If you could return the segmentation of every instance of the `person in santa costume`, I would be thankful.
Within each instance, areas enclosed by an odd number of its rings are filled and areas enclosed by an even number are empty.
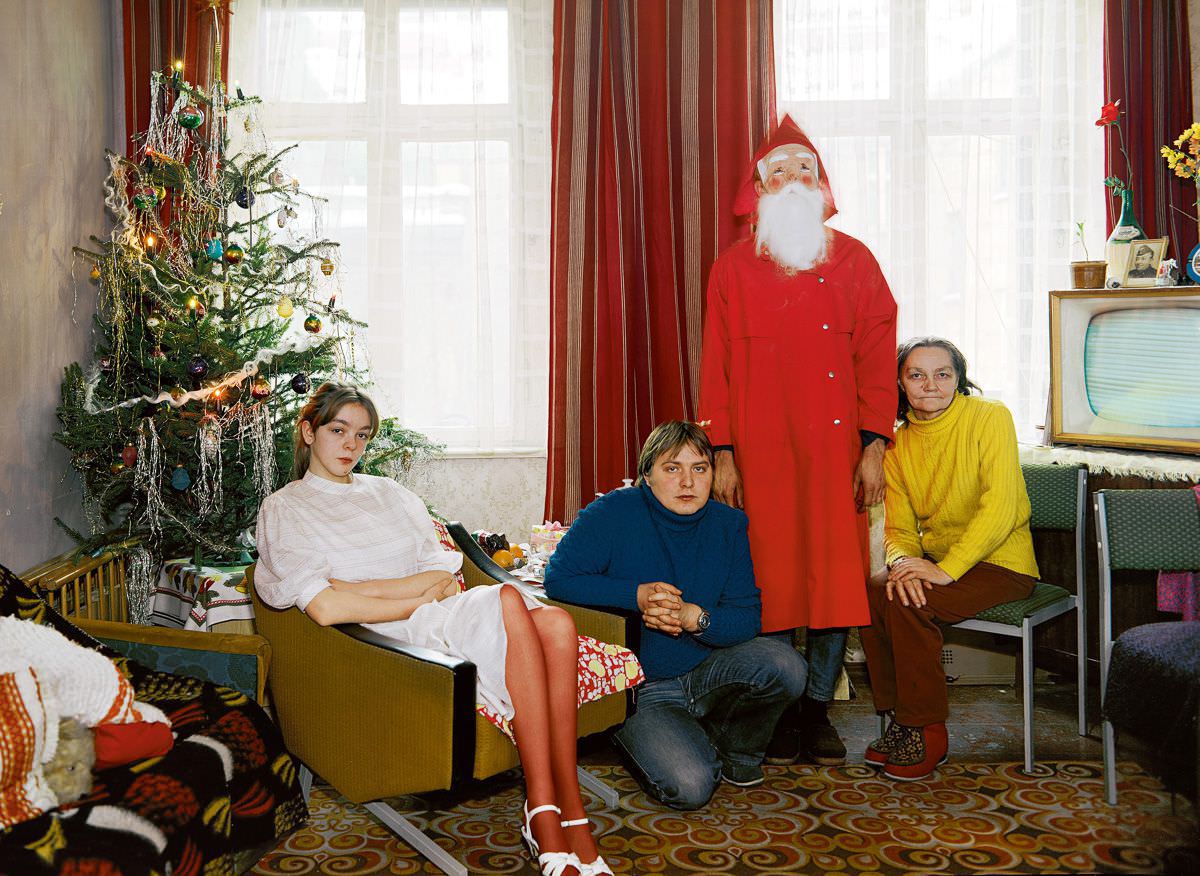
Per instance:
[[[748,513],[751,553],[763,603],[762,631],[791,636],[793,629],[806,626],[809,681],[803,698],[780,719],[766,756],[769,763],[792,763],[802,755],[819,764],[843,764],[847,751],[826,714],[841,670],[848,627],[871,623],[865,586],[869,573],[868,508],[884,499],[883,455],[892,440],[898,393],[895,373],[896,303],[875,259],[863,243],[824,224],[837,211],[828,177],[814,144],[787,115],[755,153],[755,162],[735,201],[735,213],[753,215],[753,234],[729,247],[716,259],[709,278],[702,356],[700,413],[716,450],[713,496]]]

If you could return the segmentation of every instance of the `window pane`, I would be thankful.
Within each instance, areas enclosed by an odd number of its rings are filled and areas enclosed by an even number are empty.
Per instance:
[[[777,1],[774,8],[776,73],[779,102],[886,98],[889,92],[890,3],[886,0],[863,0],[849,4],[843,0],[807,0],[800,2]]]
[[[927,0],[926,24],[928,36],[926,46],[928,93],[931,98],[992,98],[1013,96],[1017,80],[1017,10],[1015,4],[999,3],[994,0]]]
[[[465,429],[511,430],[514,396],[512,360],[513,309],[510,297],[509,220],[510,186],[509,145],[501,141],[404,143],[401,148],[402,187],[399,207],[402,224],[399,251],[383,257],[397,261],[391,268],[400,279],[400,289],[376,294],[372,317],[372,358],[377,379],[399,403],[405,424],[450,442]]]
[[[258,51],[271,62],[258,65],[264,80],[256,87],[264,98],[274,101],[305,103],[360,102],[365,100],[364,12],[360,9],[318,9],[268,8],[282,5],[280,0],[264,0],[259,30]]]
[[[402,10],[398,15],[396,59],[398,67],[400,101],[405,104],[492,104],[508,102],[508,17],[506,9],[457,6],[439,7],[423,5],[419,8]]]
[[[929,137],[925,169],[928,228],[925,240],[926,283],[920,333],[947,337],[971,352],[971,377],[990,395],[1011,400],[1016,395],[1018,369],[1014,360],[1020,351],[1014,342],[1020,325],[1018,288],[1017,217],[1014,194],[1015,137],[963,135]]]
[[[285,172],[299,181],[301,190],[322,200],[302,200],[295,217],[281,231],[274,221],[269,228],[278,239],[296,242],[312,241],[316,235],[340,244],[333,257],[339,267],[328,279],[314,267],[310,272],[314,281],[314,297],[323,304],[336,293],[339,306],[346,307],[357,319],[370,320],[367,304],[367,151],[365,141],[309,141],[300,143],[283,158],[281,165]],[[274,142],[272,149],[277,151],[291,144]],[[305,315],[298,307],[294,319],[303,320]]]
[[[886,277],[891,262],[893,181],[892,176],[893,159],[891,137],[867,136],[821,138],[817,144],[839,211],[828,224],[855,237],[867,245],[883,269]]]

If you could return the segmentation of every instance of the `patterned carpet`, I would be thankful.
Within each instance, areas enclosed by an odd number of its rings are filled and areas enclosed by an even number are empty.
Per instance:
[[[621,812],[591,811],[603,854],[618,874],[933,873],[1200,873],[1200,843],[1192,810],[1184,798],[1172,799],[1159,782],[1132,763],[1123,763],[1120,806],[1110,807],[1103,802],[1101,766],[1085,762],[1058,762],[1047,777],[1025,777],[1017,764],[942,766],[932,781],[906,784],[883,780],[870,767],[768,767],[767,783],[750,791],[722,785],[706,810],[687,814],[669,811],[651,802],[621,766],[591,766],[596,775],[614,785],[622,795]],[[438,872],[362,810],[317,784],[310,799],[311,822],[262,859],[252,872],[260,874],[409,874]],[[484,794],[431,814],[414,798],[399,798],[391,803],[414,818],[475,874],[534,873],[517,835],[522,799],[519,785],[512,779],[488,785]]]

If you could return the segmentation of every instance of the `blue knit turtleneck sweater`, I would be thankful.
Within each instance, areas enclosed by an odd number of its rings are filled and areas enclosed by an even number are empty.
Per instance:
[[[623,609],[637,614],[636,589],[643,583],[665,581],[681,589],[684,601],[699,605],[711,614],[710,628],[701,636],[685,633],[676,638],[643,626],[639,658],[649,679],[676,677],[694,668],[716,648],[739,644],[758,635],[761,621],[760,595],[754,579],[747,534],[748,517],[741,511],[711,500],[692,515],[677,514],[662,506],[645,483],[639,487],[619,489],[596,499],[584,509],[557,547],[544,577],[548,595],[563,602]]]

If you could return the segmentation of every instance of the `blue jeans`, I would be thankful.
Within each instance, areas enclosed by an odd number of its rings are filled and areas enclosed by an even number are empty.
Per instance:
[[[717,649],[695,668],[678,677],[649,681],[634,691],[636,711],[613,738],[632,763],[636,776],[651,796],[676,809],[695,809],[705,806],[720,780],[723,767],[736,774],[759,767],[779,716],[804,691],[807,669],[804,659],[794,649],[775,638],[759,637],[732,647]]]
[[[815,629],[809,628],[806,634],[805,657],[808,664],[808,678],[806,694],[810,699],[826,703],[832,700],[843,663],[849,628],[835,628]],[[794,630],[783,630],[765,634],[769,637],[776,638],[791,644]]]

